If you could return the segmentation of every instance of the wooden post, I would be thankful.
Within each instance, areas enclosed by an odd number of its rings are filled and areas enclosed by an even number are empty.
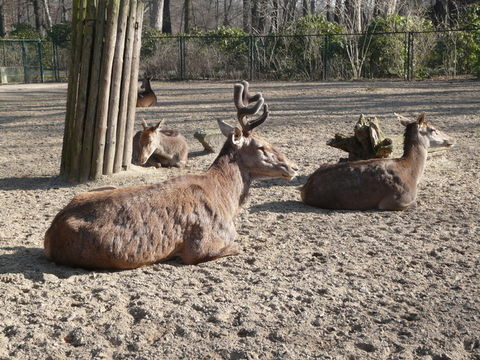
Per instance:
[[[103,44],[105,17],[106,0],[99,0],[98,4],[96,21],[95,26],[95,38],[92,56],[92,60],[87,108],[81,158],[81,165],[79,182],[86,182],[89,178],[92,161],[93,147],[93,143],[97,104],[98,100],[99,82],[100,71],[103,48]]]
[[[126,134],[127,112],[130,87],[130,80],[135,81],[138,79],[133,79],[129,76],[124,76],[121,86],[120,97],[119,115],[117,127],[117,137],[116,148],[113,171],[116,173],[122,170],[123,156],[125,149],[125,138]],[[131,0],[130,5],[126,37],[123,67],[123,73],[126,74],[132,74],[131,73],[134,39],[136,21],[137,5],[137,0]]]
[[[126,32],[127,18],[129,11],[129,0],[121,0],[120,5],[120,11],[117,30],[117,37],[113,67],[112,72],[112,83],[110,92],[109,109],[107,124],[107,132],[105,154],[105,160],[103,170],[104,175],[109,175],[113,173],[114,160],[116,147],[117,123],[119,112],[120,93],[122,76],[125,39]]]
[[[96,118],[96,126],[93,147],[93,162],[91,170],[91,178],[97,179],[102,175],[103,169],[106,134],[107,127],[108,111],[112,69],[117,30],[119,4],[119,0],[110,0],[107,12],[107,21],[105,29],[105,42],[102,55],[102,59],[100,75],[99,94],[99,99]]]
[[[131,80],[130,85],[127,116],[127,124],[125,138],[125,147],[123,157],[123,166],[126,170],[130,167],[133,148],[133,137],[135,116],[138,81],[138,73],[141,42],[141,32],[143,21],[143,17],[144,3],[140,0],[137,4],[136,20],[135,28],[133,49],[131,74],[130,78]]]
[[[74,0],[73,5],[73,13],[72,28],[74,29],[72,37],[72,50],[69,68],[69,76],[67,98],[67,105],[65,126],[62,151],[61,170],[61,175],[69,174],[71,166],[71,156],[72,140],[77,98],[77,90],[79,70],[79,59],[81,55],[82,47],[82,30],[81,25],[84,18],[85,0]]]
[[[80,71],[78,87],[77,105],[74,125],[73,129],[75,137],[71,139],[71,146],[72,146],[70,155],[71,159],[71,168],[68,180],[72,182],[77,181],[79,177],[82,146],[87,105],[87,100],[88,86],[90,71],[90,61],[92,50],[94,27],[93,20],[95,16],[96,10],[93,2],[89,2],[87,9],[86,19],[84,20],[82,46],[82,54],[80,64]]]
[[[131,149],[137,92],[139,56],[141,40],[141,30],[144,5],[142,0],[73,0],[73,22],[72,51],[70,65],[66,115],[61,167],[61,176],[72,182],[82,182],[122,170],[122,164],[126,169],[131,163]],[[129,156],[124,148],[124,144],[130,144]]]

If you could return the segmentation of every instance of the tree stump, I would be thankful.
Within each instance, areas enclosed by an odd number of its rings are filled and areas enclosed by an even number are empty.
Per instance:
[[[387,158],[393,152],[393,143],[392,139],[386,138],[380,127],[379,120],[375,117],[367,117],[362,114],[354,127],[354,136],[348,136],[336,133],[334,138],[327,141],[327,145],[340,149],[349,153],[349,157],[347,158],[340,159],[340,161],[350,161],[374,158]]]
[[[217,152],[220,150],[225,142],[225,136],[217,129],[202,129],[194,133],[194,138],[200,142],[204,148],[206,152],[211,152],[209,153]]]

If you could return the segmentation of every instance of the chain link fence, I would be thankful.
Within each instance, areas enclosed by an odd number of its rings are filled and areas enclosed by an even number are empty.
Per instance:
[[[480,41],[480,29],[462,30],[352,34],[310,35],[279,35],[235,37],[189,36],[174,36],[143,39],[140,70],[160,80],[236,79],[243,78],[253,80],[306,80],[315,81],[363,79],[398,79],[409,80],[435,77],[452,78],[462,76],[469,77],[480,76],[480,57],[478,45]],[[465,57],[472,61],[461,61]]]
[[[20,40],[0,39],[0,83],[3,84],[19,82],[28,83],[59,81],[66,81],[68,75],[66,70],[69,59],[69,51],[64,48],[60,48],[50,41],[36,40]]]
[[[398,79],[409,80],[436,77],[450,78],[480,76],[480,29],[440,31],[313,35],[278,35],[237,37],[229,36],[167,36],[142,38],[140,74],[146,73],[158,80],[240,79],[317,81],[363,79]],[[0,40],[0,83],[66,81],[68,74],[69,50],[49,41],[35,40]]]

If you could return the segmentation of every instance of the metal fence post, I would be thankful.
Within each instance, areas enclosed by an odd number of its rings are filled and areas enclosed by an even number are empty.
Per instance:
[[[55,54],[55,46],[56,46],[54,42],[52,42],[52,69],[53,75],[55,79],[55,81],[58,81],[57,66],[57,60]]]
[[[186,76],[185,57],[186,57],[185,50],[185,38],[184,36],[180,36],[179,39],[179,50],[180,70],[180,80],[185,80]]]
[[[5,45],[5,41],[2,41],[3,49],[3,66],[6,66],[6,54]]]
[[[22,48],[22,56],[23,74],[23,82],[27,84],[28,83],[30,82],[30,77],[28,73],[27,60],[27,51],[25,48],[25,40],[21,40]]]
[[[42,43],[40,39],[37,43],[37,51],[39,63],[40,79],[41,83],[44,83],[44,77],[43,58],[43,54]]]
[[[253,55],[254,49],[254,40],[253,35],[250,35],[249,38],[249,55],[248,53],[249,60],[248,64],[249,68],[249,81],[251,81],[253,80],[254,70],[254,53]]]
[[[410,32],[410,69],[409,80],[413,80],[414,70],[414,55],[415,57],[414,48],[414,32]]]
[[[407,81],[411,81],[413,77],[413,32],[406,32],[405,35],[405,43],[407,56],[406,60],[405,69],[405,76]]]
[[[324,37],[324,42],[322,58],[323,62],[323,67],[322,80],[327,82],[328,78],[327,74],[328,70],[328,54],[329,50],[330,36],[329,34],[325,34]]]

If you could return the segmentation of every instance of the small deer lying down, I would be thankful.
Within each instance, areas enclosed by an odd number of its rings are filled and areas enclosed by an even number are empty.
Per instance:
[[[320,167],[309,178],[301,190],[301,197],[304,203],[314,206],[327,209],[344,209],[359,210],[370,209],[393,210],[402,210],[415,204],[417,192],[417,188],[423,173],[427,157],[427,150],[430,146],[437,147],[445,147],[452,146],[454,142],[449,136],[438,131],[431,125],[424,120],[425,115],[421,114],[415,122],[401,120],[402,124],[406,126],[404,137],[404,152],[402,158],[392,159],[373,159],[339,163]]]
[[[258,119],[247,121],[245,116],[255,114],[265,101],[260,95],[254,105],[248,106],[243,103],[244,84],[236,84],[234,88],[235,103],[238,109],[238,119],[242,129],[236,128],[230,134],[217,158],[205,173],[195,175],[191,174],[177,177],[162,183],[78,194],[68,205],[57,214],[45,235],[44,247],[47,257],[60,264],[89,268],[130,269],[166,260],[178,255],[185,264],[194,264],[239,253],[239,247],[234,241],[237,235],[233,220],[247,196],[251,182],[258,177],[278,177],[292,179],[298,170],[287,158],[264,139],[251,131],[263,123],[269,115],[267,106],[263,105],[263,113]]]
[[[149,127],[144,120],[142,122],[143,130],[136,133],[133,139],[132,163],[140,165],[160,167],[169,167],[173,166],[178,167],[184,167],[187,161],[189,148],[185,137],[175,130],[162,130],[163,120],[156,125]]]
[[[147,77],[145,74],[142,80],[141,91],[138,92],[137,96],[137,100],[136,107],[149,107],[155,105],[157,102],[157,98],[151,87],[150,81],[152,77]]]

